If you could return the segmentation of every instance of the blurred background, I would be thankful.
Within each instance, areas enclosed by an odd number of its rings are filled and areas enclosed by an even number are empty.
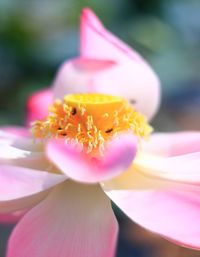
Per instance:
[[[101,19],[107,28],[116,34],[142,54],[149,62],[160,77],[162,84],[163,99],[159,113],[153,122],[153,126],[160,131],[200,129],[200,22],[200,0],[111,0],[107,1],[97,0],[42,0],[0,0],[0,124],[23,124],[26,110],[25,109],[26,98],[36,90],[50,85],[60,64],[65,60],[78,54],[79,40],[79,16],[81,9],[85,6],[91,7]],[[160,238],[140,228],[131,222],[115,208],[121,226],[118,253],[117,257],[187,257],[200,256],[200,253],[175,246]],[[0,256],[4,257],[5,241],[13,226],[2,226],[0,228]]]

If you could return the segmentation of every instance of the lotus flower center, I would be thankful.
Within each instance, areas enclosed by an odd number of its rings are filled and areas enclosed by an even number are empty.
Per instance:
[[[103,153],[105,144],[105,142],[123,132],[128,131],[138,137],[146,137],[150,134],[152,130],[151,126],[147,122],[145,116],[135,111],[131,105],[124,99],[120,97],[101,94],[91,94],[78,94],[66,95],[63,100],[56,100],[49,109],[49,113],[46,119],[41,121],[35,121],[32,126],[32,132],[35,138],[63,138],[67,140],[70,140],[81,145],[85,149],[87,153],[96,152]]]

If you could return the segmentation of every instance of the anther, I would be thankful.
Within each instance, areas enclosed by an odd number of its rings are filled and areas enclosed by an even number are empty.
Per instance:
[[[113,130],[113,128],[109,128],[111,129],[108,129],[104,132],[107,133],[111,133]]]
[[[77,111],[76,108],[72,108],[71,114],[74,115],[78,112]]]

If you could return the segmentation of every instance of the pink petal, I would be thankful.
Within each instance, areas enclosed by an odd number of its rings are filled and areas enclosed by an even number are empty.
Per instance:
[[[143,150],[148,152],[152,154],[157,154],[165,156],[173,156],[196,152],[200,151],[200,133],[198,132],[177,132],[175,133],[156,133],[152,135],[151,136],[149,141],[143,143],[142,148]]]
[[[136,109],[144,114],[150,119],[155,113],[159,105],[160,99],[160,83],[158,78],[149,65],[144,61],[142,57],[127,45],[115,36],[105,29],[99,20],[91,10],[87,8],[85,8],[82,13],[81,18],[81,57],[85,58],[104,59],[109,59],[115,61],[118,65],[113,66],[113,68],[102,72],[93,77],[93,89],[97,92],[120,95],[130,100],[135,102]]]
[[[8,133],[7,131],[5,132],[0,131],[0,164],[13,165],[17,166],[33,168],[34,169],[45,170],[49,169],[51,165],[42,151],[43,149],[41,144],[34,143],[32,138],[24,137],[14,134]]]
[[[48,115],[48,108],[51,103],[52,105],[53,97],[53,93],[51,89],[49,88],[47,89],[43,89],[38,91],[29,97],[28,101],[27,102],[27,112],[26,125],[29,126],[33,121],[43,119]]]
[[[95,77],[97,73],[101,72],[104,70],[109,69],[115,65],[115,62],[110,60],[100,60],[84,58],[76,58],[71,60],[64,63],[59,70],[55,80],[53,84],[54,96],[55,98],[59,98],[62,99],[64,95],[69,94],[94,92],[93,78]]]
[[[35,204],[40,201],[46,196],[47,192],[46,190],[65,180],[66,180],[66,176],[62,175],[55,174],[37,170],[14,166],[4,165],[0,165],[0,213],[7,212],[12,212],[18,210],[24,209],[34,205]]]
[[[117,223],[112,211],[110,203],[98,186],[89,186],[78,184],[68,181],[54,189],[49,196],[42,202],[25,215],[15,228],[10,238],[8,248],[7,257],[81,257],[114,257],[117,233],[118,229]]]
[[[71,144],[64,141],[49,141],[47,148],[47,155],[50,160],[61,170],[68,176],[73,179],[81,182],[90,183],[95,183],[101,181],[106,180],[118,175],[128,168],[128,167],[132,162],[135,156],[137,149],[137,140],[134,136],[130,135],[122,135],[112,140],[108,146],[105,152],[105,154],[101,161],[95,158],[89,159],[87,155],[81,152]]]
[[[134,164],[135,164],[137,169],[144,174],[148,176],[152,176],[156,178],[175,181],[178,182],[183,182],[194,186],[195,185],[199,186],[200,184],[200,152],[196,152],[196,153],[187,154],[178,156],[174,156],[166,158],[162,157],[146,156],[147,155],[142,156],[142,155],[138,158],[136,158]]]
[[[25,211],[15,211],[17,212],[0,214],[0,223],[3,224],[13,224],[17,222],[22,218],[25,213]]]
[[[4,141],[3,143],[1,138],[0,141],[0,164],[6,164],[18,166],[27,167],[35,169],[46,169],[51,165],[45,157],[43,152],[36,152],[25,149],[21,146],[16,145],[15,146],[16,142],[14,142],[14,145],[10,145],[8,141]]]
[[[109,68],[116,64],[114,61],[108,60],[100,60],[92,59],[82,58],[80,57],[73,60],[74,66],[82,72],[87,72],[92,73],[101,71]]]
[[[183,132],[181,133],[155,134],[148,143],[144,144],[141,148],[144,152],[135,159],[135,164],[144,174],[162,179],[185,183],[186,184],[198,186],[200,185],[200,133],[196,132]]]
[[[131,58],[135,61],[140,62],[144,62],[143,58],[129,46],[110,32],[106,30],[101,22],[93,12],[90,8],[84,8],[81,15],[81,36],[80,49],[82,57],[91,58],[107,59],[107,58],[121,62],[126,61]]]
[[[57,169],[47,160],[46,156],[42,153],[41,154],[35,153],[31,153],[24,151],[14,150],[14,148],[9,147],[5,148],[5,151],[8,153],[3,153],[7,155],[10,154],[10,158],[4,158],[7,156],[3,156],[2,158],[1,147],[0,148],[0,165],[9,165],[21,167],[29,168],[37,170],[48,171],[53,171],[57,172]],[[16,158],[14,157],[18,155],[18,157]],[[11,156],[12,153],[12,158]],[[16,153],[17,151],[17,155]]]
[[[0,127],[1,131],[3,131],[7,133],[12,134],[18,137],[26,137],[30,136],[30,131],[26,129],[28,128],[18,126],[2,126]]]
[[[200,174],[199,170],[200,156],[200,152],[186,155],[166,158],[147,156],[146,159],[139,157],[139,153],[128,171],[113,179],[102,184],[102,186],[107,195],[134,221],[142,226],[167,238],[175,242],[188,247],[200,249],[200,244],[199,240],[200,234],[200,228],[198,225],[200,214],[200,200],[199,196],[200,188]]]
[[[183,186],[182,190],[156,190],[112,190],[107,192],[107,194],[129,218],[143,227],[161,235],[167,239],[186,247],[200,249],[200,227],[199,223],[200,211],[200,205],[199,190],[185,190]]]
[[[34,141],[32,137],[30,137],[29,133],[29,129],[25,128],[23,128],[24,133],[17,134],[17,131],[12,133],[11,131],[15,131],[15,127],[10,127],[9,126],[10,130],[7,130],[1,129],[2,127],[0,129],[0,148],[8,147],[12,147],[18,149],[24,150],[32,152],[39,152],[43,151],[43,147],[41,142],[39,140],[38,142]]]
[[[182,189],[184,185],[184,188],[188,189],[193,188],[193,186],[181,183],[180,181],[174,181],[154,176],[150,174],[140,171],[136,165],[135,164],[135,160],[134,160],[131,166],[124,172],[118,176],[109,180],[103,182],[101,185],[103,187],[104,191],[117,190],[136,190],[134,191],[143,190],[150,190],[177,189]]]
[[[88,49],[81,52],[81,57],[67,62],[62,65],[54,82],[54,94],[56,98],[63,98],[63,95],[71,93],[78,93],[93,92],[109,94],[121,96],[127,98],[132,103],[134,102],[135,108],[150,118],[154,115],[159,105],[160,99],[160,85],[158,78],[146,62],[135,52],[104,29],[97,18],[89,9],[84,9],[81,21],[81,48]]]
[[[126,64],[114,65],[112,69],[106,70],[96,75],[93,80],[93,87],[95,92],[124,97],[126,99],[132,104],[136,110],[142,113],[146,116],[148,120],[151,119],[156,112],[159,106],[160,99],[159,82],[152,77],[152,73],[146,70],[144,66],[139,65],[136,63],[127,62]]]
[[[3,128],[1,125],[0,130],[0,144],[14,145],[15,144],[22,146],[27,145],[27,142],[29,146],[30,144],[30,134],[28,129],[23,127],[10,126],[10,127],[3,126]],[[33,146],[33,140],[31,139],[32,144]]]

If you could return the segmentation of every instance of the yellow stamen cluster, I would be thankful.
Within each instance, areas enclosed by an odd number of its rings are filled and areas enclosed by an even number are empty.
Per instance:
[[[64,138],[80,144],[89,153],[103,153],[104,149],[104,145],[106,141],[124,131],[130,131],[138,137],[146,137],[150,134],[152,130],[151,126],[147,122],[145,116],[135,111],[125,99],[119,97],[100,94],[76,94],[72,95],[66,95],[63,101],[60,100],[56,100],[49,110],[49,114],[45,120],[33,122],[32,131],[35,138]]]

